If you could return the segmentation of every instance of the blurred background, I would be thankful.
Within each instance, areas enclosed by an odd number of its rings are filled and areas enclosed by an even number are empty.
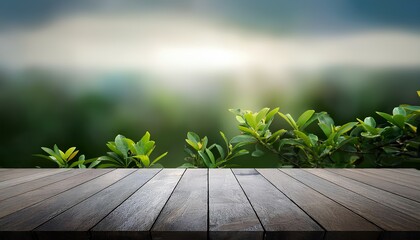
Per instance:
[[[56,144],[63,149],[75,146],[89,158],[103,155],[107,150],[105,143],[120,133],[137,141],[147,129],[157,143],[156,154],[169,150],[169,155],[160,162],[166,167],[177,167],[183,163],[186,131],[193,131],[202,136],[207,135],[211,142],[221,142],[219,131],[224,131],[230,138],[238,133],[234,115],[228,112],[228,108],[242,108],[256,111],[263,107],[280,107],[280,111],[297,115],[307,109],[329,112],[338,124],[376,114],[377,110],[390,112],[394,106],[404,103],[420,105],[416,92],[420,87],[420,0],[317,0],[252,1],[248,0],[153,0],[148,1],[44,0],[1,0],[0,6],[0,167],[53,167],[47,160],[35,158],[31,154],[42,153],[41,146],[51,147]],[[247,156],[240,159],[242,166],[276,167],[275,157],[254,158]],[[273,123],[281,127],[281,121]]]

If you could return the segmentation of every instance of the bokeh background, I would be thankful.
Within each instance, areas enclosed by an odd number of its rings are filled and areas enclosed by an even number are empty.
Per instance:
[[[281,111],[297,115],[307,109],[329,112],[338,124],[376,114],[377,110],[388,112],[401,103],[420,105],[416,92],[420,87],[420,1],[414,0],[286,0],[282,1],[220,0],[153,0],[148,1],[42,0],[35,1],[1,0],[0,8],[0,167],[42,167],[55,166],[42,159],[34,158],[32,154],[41,152],[40,146],[52,147],[56,142],[63,150],[76,145],[88,158],[103,155],[107,150],[105,143],[113,139],[119,133],[136,140],[148,129],[157,143],[156,153],[169,151],[169,155],[160,162],[166,167],[177,167],[183,163],[186,131],[193,131],[209,137],[211,142],[222,142],[218,132],[222,129],[230,138],[238,133],[234,116],[228,112],[228,108],[242,108],[256,111],[263,107],[280,107]],[[254,158],[246,156],[238,160],[244,166],[271,167],[276,165],[275,157]],[[281,127],[281,121],[273,123]]]

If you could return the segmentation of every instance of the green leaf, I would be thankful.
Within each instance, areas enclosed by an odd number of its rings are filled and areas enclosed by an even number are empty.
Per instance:
[[[200,150],[198,144],[194,142],[189,139],[185,139],[186,142],[192,147],[196,150],[199,151]]]
[[[63,158],[66,159],[68,159],[72,153],[76,150],[76,147],[72,147],[68,149],[65,153]]]
[[[224,141],[226,145],[227,149],[229,149],[229,143],[225,135],[221,130],[220,133],[220,134]]]
[[[373,128],[376,128],[376,122],[374,118],[372,117],[367,117],[364,119],[364,123],[369,126]]]
[[[75,151],[71,154],[67,160],[67,162],[71,160],[76,156],[79,151],[77,150]]]
[[[311,139],[304,133],[298,130],[294,130],[295,135],[304,141],[305,144],[310,147],[313,146],[312,143]]]
[[[69,168],[73,168],[79,165],[82,165],[84,162],[84,160],[80,160],[73,162],[69,167]]]
[[[252,113],[245,113],[244,116],[245,119],[247,124],[252,128],[256,130],[257,128],[257,123],[255,118]]]
[[[54,161],[61,167],[67,164],[65,162],[61,157],[62,156],[58,156],[60,155],[56,153],[51,149],[44,147],[42,147],[40,148],[49,154],[56,159],[54,160],[55,159],[50,159]]]
[[[259,145],[255,145],[255,150],[252,152],[251,156],[254,157],[260,157],[264,155],[264,151],[261,150],[258,146]]]
[[[403,105],[402,107],[407,110],[410,111],[419,113],[420,111],[420,106],[419,106]]]
[[[206,152],[212,164],[214,165],[216,162],[214,155],[209,149],[205,149]]]
[[[200,142],[200,138],[196,133],[192,132],[188,132],[187,134],[187,138],[192,142],[197,144],[198,147],[198,142]]]
[[[277,108],[275,108],[269,112],[267,113],[266,117],[266,121],[269,122],[275,115],[279,110],[278,106]]]
[[[332,130],[331,126],[326,125],[325,123],[319,122],[318,125],[326,136],[327,137],[329,137],[331,135],[332,131]]]
[[[245,121],[243,117],[241,116],[236,116],[236,120],[241,124],[245,124]]]
[[[307,121],[312,117],[315,112],[314,110],[308,110],[304,112],[298,119],[296,123],[296,124],[299,128],[299,129],[306,124]]]
[[[122,154],[116,147],[115,142],[108,142],[106,145],[109,149],[119,155],[123,155]]]
[[[404,108],[400,107],[395,107],[393,110],[393,115],[396,116],[394,115],[399,115],[406,116],[406,110],[405,112]]]
[[[377,128],[370,126],[372,125],[377,125],[376,124],[376,122],[373,122],[375,121],[372,117],[373,121],[372,123],[372,121],[366,118],[365,117],[365,122],[364,122],[357,118],[357,119],[362,127],[371,135],[378,135],[379,137],[379,132]],[[368,135],[361,133],[362,136],[367,137],[368,137]],[[372,124],[370,125],[368,124]],[[365,123],[366,122],[368,123]]]
[[[129,149],[133,155],[137,155],[137,151],[135,145],[137,144],[134,141],[128,138],[124,138],[125,143],[126,142]]]
[[[150,160],[148,156],[146,155],[137,155],[133,157],[136,158],[140,160],[144,167],[149,167],[150,165]]]
[[[337,133],[335,137],[335,139],[351,130],[353,127],[357,125],[357,122],[349,122],[338,128]]]
[[[238,126],[238,129],[244,133],[246,133],[252,135],[254,134],[254,131],[246,127],[242,126]]]
[[[269,110],[269,108],[265,108],[261,109],[258,113],[255,118],[256,123],[258,123],[262,121],[266,116]]]
[[[144,144],[150,141],[150,136],[151,136],[149,132],[147,130],[146,132],[142,138],[141,137],[140,142],[142,142]]]
[[[128,157],[128,151],[129,149],[126,141],[124,139],[126,138],[122,135],[117,135],[115,139],[115,143],[116,147],[126,159],[127,155]]]
[[[290,114],[286,114],[286,115],[280,112],[277,113],[290,125],[293,129],[298,130],[298,125],[297,127],[296,123]]]
[[[206,154],[207,153],[201,152],[203,151],[198,151],[198,153],[203,160],[206,166],[206,167],[211,168],[212,166],[211,162],[209,158]]]
[[[231,158],[235,158],[240,156],[245,155],[249,153],[249,151],[244,149],[242,149],[238,151],[234,154],[233,155]]]
[[[309,140],[310,138],[311,144],[312,146],[316,146],[318,142],[318,136],[314,134],[308,134]]]
[[[394,125],[398,125],[394,122],[394,118],[393,120],[392,115],[386,113],[380,112],[376,112],[376,113],[385,119],[390,123]]]
[[[232,144],[244,142],[242,143],[252,143],[256,142],[256,139],[254,137],[247,135],[238,135],[234,137],[230,140],[231,145]]]
[[[335,125],[334,121],[328,114],[323,112],[323,114],[318,115],[318,121],[321,123],[325,124],[325,125],[330,127]]]
[[[166,152],[162,154],[156,158],[152,161],[151,165],[153,165],[168,154],[168,152]]]
[[[404,128],[405,120],[406,120],[405,116],[399,114],[397,115],[392,116],[393,120],[395,124],[396,125],[400,128],[402,129]]]
[[[288,131],[284,129],[281,129],[277,131],[271,135],[268,139],[269,143],[270,142],[273,140],[275,140],[280,137],[285,133]]]
[[[220,145],[216,144],[215,145],[215,146],[217,149],[220,155],[221,159],[225,159],[225,151],[224,150]]]

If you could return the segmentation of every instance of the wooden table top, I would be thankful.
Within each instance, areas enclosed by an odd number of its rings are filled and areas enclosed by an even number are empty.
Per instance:
[[[277,239],[420,239],[420,171],[412,169],[265,169],[0,169],[0,239]]]

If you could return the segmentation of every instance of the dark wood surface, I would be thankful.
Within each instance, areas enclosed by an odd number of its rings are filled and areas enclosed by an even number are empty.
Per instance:
[[[420,172],[414,169],[0,169],[0,239],[217,239],[420,239]]]

